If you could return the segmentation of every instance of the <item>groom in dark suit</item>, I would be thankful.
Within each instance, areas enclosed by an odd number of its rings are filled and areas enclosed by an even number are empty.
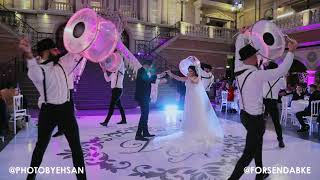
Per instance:
[[[136,135],[135,140],[145,141],[149,140],[145,137],[153,137],[156,135],[151,135],[148,130],[148,125],[149,107],[150,99],[151,87],[151,83],[155,83],[157,79],[157,76],[160,78],[161,77],[165,75],[165,73],[163,73],[159,75],[156,75],[151,73],[151,69],[152,61],[150,60],[144,60],[142,67],[138,70],[137,75],[136,84],[135,99],[140,107],[141,113],[141,115]]]

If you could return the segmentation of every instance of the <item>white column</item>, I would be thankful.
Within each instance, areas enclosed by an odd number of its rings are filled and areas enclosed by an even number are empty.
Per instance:
[[[181,13],[182,9],[181,8],[181,4],[180,0],[177,2],[176,14],[178,14],[176,16],[178,21],[181,21]]]
[[[76,6],[75,4],[76,10],[77,10],[81,9],[85,4],[86,3],[85,0],[76,0]]]
[[[277,1],[274,1],[273,4],[273,18],[275,19],[277,16],[277,10],[278,6]]]
[[[161,23],[166,24],[168,24],[168,0],[162,0],[161,13]]]
[[[148,0],[141,0],[140,9],[141,17],[142,19],[140,20],[147,21],[148,21],[148,17],[147,19],[148,15],[148,7],[149,9],[148,5],[148,1],[147,3]]]
[[[200,24],[201,20],[201,1],[197,1],[193,4],[195,8],[195,17],[194,15],[195,19],[195,24]]]

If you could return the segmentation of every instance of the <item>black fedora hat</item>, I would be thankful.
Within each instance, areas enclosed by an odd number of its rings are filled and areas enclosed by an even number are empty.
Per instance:
[[[201,67],[202,69],[206,68],[210,70],[212,70],[212,66],[208,64],[204,63],[201,63]]]
[[[240,59],[238,60],[243,61],[252,56],[256,54],[256,52],[260,51],[256,49],[250,44],[247,45],[240,49],[239,53],[240,57]]]
[[[49,38],[44,38],[46,39],[43,39],[37,43],[37,52],[40,53],[46,50],[49,50],[57,47],[53,40]]]

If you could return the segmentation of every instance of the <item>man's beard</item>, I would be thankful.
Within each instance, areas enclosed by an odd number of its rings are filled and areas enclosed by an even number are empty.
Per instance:
[[[54,55],[50,53],[50,54],[47,61],[49,62],[53,62],[54,64],[58,64],[59,60],[62,56],[63,55],[58,54],[60,55]]]

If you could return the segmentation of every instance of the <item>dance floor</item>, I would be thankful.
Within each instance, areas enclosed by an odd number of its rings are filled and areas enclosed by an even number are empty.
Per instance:
[[[135,141],[134,138],[137,127],[139,116],[137,113],[131,113],[127,116],[129,123],[125,125],[116,125],[119,119],[119,115],[113,116],[110,126],[106,128],[99,125],[104,117],[88,113],[89,114],[81,114],[78,118],[81,140],[85,158],[87,171],[87,176],[89,180],[131,180],[148,179],[153,180],[158,179],[165,180],[169,179],[202,180],[206,179],[217,180],[226,180],[232,171],[243,150],[245,139],[245,130],[239,122],[228,120],[220,115],[221,120],[223,124],[225,134],[223,142],[217,144],[215,150],[207,156],[203,154],[181,154],[164,150],[159,147],[152,145],[152,141],[148,142]],[[283,149],[278,148],[275,132],[267,130],[264,137],[263,155],[265,166],[306,167],[311,167],[311,174],[305,174],[301,175],[293,174],[273,174],[267,179],[274,180],[318,180],[320,176],[319,166],[320,158],[320,144],[288,135],[284,135],[286,147]],[[26,174],[17,174],[13,175],[9,173],[9,167],[24,167],[29,165],[32,152],[36,143],[37,129],[32,123],[27,129],[21,131],[0,154],[0,180],[16,180],[25,179]],[[52,138],[44,157],[41,167],[72,167],[71,153],[67,142],[64,136],[56,138]],[[166,113],[163,111],[154,111],[149,115],[151,133],[161,136],[172,133],[179,128],[179,124],[180,115],[174,112]],[[49,175],[39,174],[36,179],[43,180],[69,180],[76,179],[74,174],[61,174]],[[245,174],[242,179],[247,180],[254,179],[254,174]],[[254,161],[249,165],[254,167]]]

